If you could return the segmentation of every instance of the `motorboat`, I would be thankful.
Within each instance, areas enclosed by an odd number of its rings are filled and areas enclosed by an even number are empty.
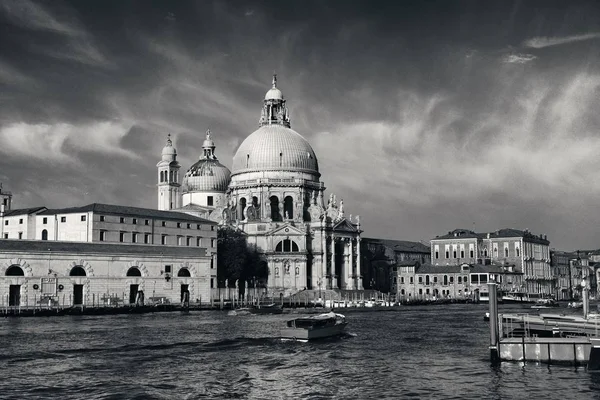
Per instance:
[[[527,294],[528,293],[513,292],[509,292],[503,295],[502,296],[502,302],[505,303],[534,303],[535,301],[530,299]]]
[[[337,336],[342,335],[348,323],[343,314],[332,312],[312,316],[296,318],[286,322],[286,327],[282,329],[280,333],[283,340],[306,341]]]
[[[536,309],[541,309],[559,307],[559,303],[553,299],[551,298],[541,298],[537,300],[535,304],[530,307]]]

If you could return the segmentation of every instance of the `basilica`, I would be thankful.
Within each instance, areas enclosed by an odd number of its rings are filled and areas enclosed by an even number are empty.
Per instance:
[[[288,295],[304,289],[324,289],[363,290],[360,262],[360,217],[347,216],[343,201],[332,194],[326,197],[316,154],[306,139],[291,128],[290,112],[274,75],[271,87],[265,95],[257,129],[240,144],[233,158],[231,171],[218,160],[211,132],[207,131],[199,159],[181,176],[176,150],[170,136],[162,152],[162,157],[157,166],[158,209],[165,211],[176,211],[211,220],[222,226],[231,226],[246,234],[248,243],[256,247],[269,269],[268,284],[269,290]]]

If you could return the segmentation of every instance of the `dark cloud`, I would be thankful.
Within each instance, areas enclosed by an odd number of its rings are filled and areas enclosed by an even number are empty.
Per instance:
[[[600,150],[598,104],[600,86],[598,5],[594,2],[530,1],[526,2],[432,1],[377,2],[336,0],[322,1],[173,2],[149,1],[60,2],[8,1],[1,4],[0,67],[0,178],[15,195],[16,205],[65,206],[97,201],[155,207],[155,166],[168,133],[173,136],[183,171],[198,158],[206,129],[211,128],[221,162],[228,166],[240,141],[256,129],[263,96],[275,71],[290,108],[293,128],[308,139],[316,151],[326,187],[345,200],[348,213],[360,214],[367,235],[423,241],[457,227],[493,230],[509,226],[547,234],[553,246],[566,249],[597,247],[595,229],[600,220],[593,208],[600,191],[594,175],[600,166],[596,156]]]

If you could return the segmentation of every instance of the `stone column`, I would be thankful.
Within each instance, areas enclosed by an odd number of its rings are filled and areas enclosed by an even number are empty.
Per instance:
[[[326,237],[324,227],[324,223],[322,219],[321,221],[321,230],[320,228],[321,236],[321,245],[322,249],[321,254],[321,271],[320,276],[317,277],[317,279],[322,281],[321,286],[324,282],[323,281],[326,277],[327,273],[327,256]]]
[[[354,256],[353,245],[353,240],[354,239],[350,238],[349,243],[349,266],[348,281],[350,284],[349,290],[355,290],[355,281],[354,264],[353,260]]]
[[[335,278],[335,237],[332,232],[331,241],[331,251],[332,249],[331,256],[331,268],[330,272],[331,282],[331,289],[333,289],[337,288],[337,281]]]
[[[357,285],[357,289],[360,290],[364,290],[363,281],[362,282],[361,261],[361,252],[360,248],[361,244],[361,239],[360,237],[361,236],[357,237],[357,263],[356,267]]]

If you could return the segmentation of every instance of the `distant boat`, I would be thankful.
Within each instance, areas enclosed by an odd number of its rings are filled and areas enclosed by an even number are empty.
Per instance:
[[[559,307],[559,303],[553,299],[551,298],[541,298],[536,301],[534,305],[530,307],[536,309],[541,309]]]
[[[282,340],[306,341],[323,338],[338,336],[342,334],[348,324],[344,315],[332,312],[312,316],[297,318],[290,320],[286,322],[286,327],[280,331]]]
[[[502,297],[502,301],[505,303],[534,303],[534,300],[531,300],[526,293],[512,292],[511,292],[504,294]]]
[[[251,314],[280,314],[284,311],[282,305],[278,305],[273,303],[270,304],[262,305],[254,305],[248,308]]]
[[[581,301],[577,302],[576,301],[568,303],[568,307],[576,309],[583,308],[583,302]]]

